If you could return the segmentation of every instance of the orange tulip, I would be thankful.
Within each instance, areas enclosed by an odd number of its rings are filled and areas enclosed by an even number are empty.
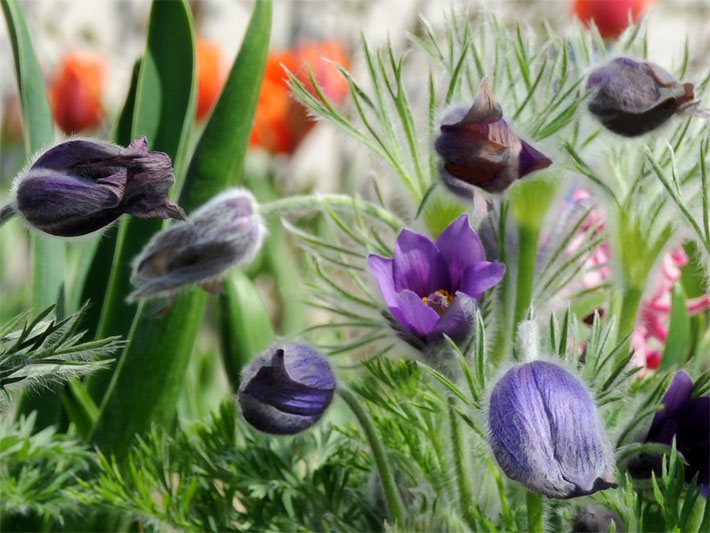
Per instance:
[[[57,74],[50,85],[50,97],[54,119],[57,124],[63,132],[69,134],[93,129],[99,126],[104,116],[102,105],[102,92],[104,83],[106,66],[103,58],[95,54],[74,52],[67,55],[60,64]]]
[[[223,49],[219,43],[202,39],[199,39],[197,45],[197,82],[198,98],[196,110],[196,118],[200,120],[206,117],[212,109],[216,102],[221,92],[227,77],[227,71],[225,62]]]
[[[629,13],[634,23],[638,21],[650,5],[650,0],[575,0],[574,11],[578,18],[588,25],[594,22],[603,38],[608,39],[615,39],[626,29],[629,23]]]
[[[331,62],[335,62],[349,69],[349,59],[341,45],[335,42],[326,41],[319,43],[304,43],[293,51],[273,51],[268,58],[250,142],[251,146],[260,147],[274,154],[292,154],[314,124],[305,107],[294,99],[287,86],[285,68],[292,72],[313,95],[315,91],[309,79],[307,65],[313,73],[316,80],[326,96],[335,103],[342,102],[347,95],[348,89],[347,81]]]

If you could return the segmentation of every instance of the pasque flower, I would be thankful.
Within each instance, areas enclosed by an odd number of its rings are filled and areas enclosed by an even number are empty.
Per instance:
[[[503,118],[502,107],[495,101],[488,80],[484,79],[472,106],[467,110],[463,108],[455,108],[444,116],[441,132],[435,143],[435,148],[442,159],[441,175],[446,186],[455,193],[468,198],[476,187],[492,193],[499,193],[503,191],[515,181],[537,170],[550,166],[552,161],[517,135]]]
[[[237,397],[245,420],[256,429],[270,434],[287,435],[298,433],[312,426],[321,418],[332,400],[336,386],[336,381],[327,359],[311,346],[303,344],[285,344],[272,346],[246,367],[242,374]]]
[[[167,193],[175,181],[170,157],[165,153],[148,150],[146,138],[136,139],[126,148],[104,141],[77,138],[65,141],[45,151],[16,179],[13,189],[12,208],[33,228],[52,235],[67,237],[85,235],[103,228],[125,213],[142,218],[182,218],[182,210],[168,200]]]
[[[690,482],[694,476],[698,475],[698,484],[707,498],[710,481],[710,396],[692,397],[693,380],[686,371],[680,370],[674,377],[662,401],[663,409],[655,413],[645,441],[664,444],[670,446],[675,438],[676,446],[687,462],[685,469],[686,481]],[[629,470],[637,477],[650,477],[652,471],[661,476],[662,460],[659,456],[650,456],[644,454],[630,464]]]
[[[505,267],[502,263],[486,261],[482,245],[477,235],[469,225],[468,215],[462,215],[448,226],[434,242],[426,236],[404,229],[397,238],[393,259],[372,254],[368,258],[368,266],[378,285],[391,314],[405,332],[425,341],[434,341],[446,335],[458,342],[469,334],[478,300],[484,292],[499,283],[504,275]]]
[[[591,71],[586,87],[595,91],[588,104],[589,111],[597,117],[606,128],[620,135],[631,137],[643,134],[658,127],[676,113],[696,103],[693,83],[680,83],[669,72],[657,65],[624,57],[619,57]]]
[[[615,462],[613,452],[598,418],[592,398],[579,380],[557,364],[537,360],[510,368],[495,385],[490,399],[488,417],[491,447],[499,464],[508,477],[521,483],[532,491],[550,497],[564,499],[585,495],[616,486],[614,475]]]
[[[128,299],[132,301],[145,298],[169,295],[189,284],[200,283],[211,289],[210,282],[232,267],[252,260],[260,249],[266,232],[262,218],[258,213],[256,199],[245,189],[232,189],[215,197],[200,208],[185,221],[171,226],[153,237],[134,261],[131,281],[135,289]]]
[[[104,115],[102,104],[102,96],[106,67],[104,59],[100,55],[74,52],[69,54],[62,60],[57,73],[50,85],[50,97],[54,119],[62,131],[67,134],[81,132],[93,129],[100,125]]]

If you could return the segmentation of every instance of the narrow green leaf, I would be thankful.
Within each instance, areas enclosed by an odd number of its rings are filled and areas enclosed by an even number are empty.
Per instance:
[[[267,348],[272,343],[275,334],[267,312],[257,291],[250,279],[242,272],[236,271],[224,280],[224,291],[219,298],[222,355],[228,378],[234,390],[238,389],[242,368],[260,352]]]
[[[681,368],[684,364],[688,356],[692,343],[691,320],[687,308],[686,298],[682,287],[679,283],[672,289],[669,333],[667,338],[661,363],[661,370],[666,370],[674,368]]]
[[[92,434],[92,439],[104,452],[124,458],[136,434],[145,434],[153,424],[167,426],[172,422],[206,301],[206,293],[200,287],[191,287],[182,292],[169,310],[158,318],[148,305],[142,305],[131,330],[129,343],[121,358]],[[256,3],[243,43],[232,68],[226,86],[208,122],[191,161],[180,199],[182,207],[190,212],[236,181],[240,176],[265,67],[271,24],[271,0],[263,0]]]

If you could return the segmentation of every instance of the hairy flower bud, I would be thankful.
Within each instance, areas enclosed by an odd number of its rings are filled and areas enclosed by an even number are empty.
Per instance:
[[[296,434],[309,428],[320,419],[331,402],[336,386],[336,381],[327,359],[311,346],[303,344],[285,344],[272,346],[248,365],[242,373],[238,396],[238,400],[244,417],[249,424],[259,431],[279,435]]]
[[[605,127],[618,134],[629,137],[641,135],[658,127],[676,113],[696,103],[693,84],[677,82],[671,74],[661,67],[652,63],[638,61],[625,57],[621,57],[593,70],[588,79],[587,88],[595,91],[588,104],[589,111],[598,118]]]
[[[45,151],[24,171],[19,175],[14,185],[12,205],[15,211],[33,228],[55,236],[72,237],[88,234],[103,228],[126,213],[142,218],[182,218],[182,211],[168,200],[167,193],[175,181],[170,158],[162,152],[148,151],[146,138],[135,139],[127,148],[103,141],[84,139],[72,139],[61,143]]]
[[[256,199],[245,189],[232,189],[218,195],[201,207],[185,221],[175,224],[155,235],[133,262],[133,270],[131,281],[135,288],[134,292],[128,297],[128,301],[168,295],[187,285],[197,283],[207,284],[232,267],[252,260],[260,249],[266,232],[262,218],[258,213]]]
[[[436,141],[435,148],[442,159],[442,180],[452,192],[469,198],[476,187],[495,194],[502,192],[516,180],[532,172],[550,166],[552,161],[517,135],[503,118],[502,108],[494,99],[488,80],[484,79],[472,106],[468,111],[458,108],[451,111],[444,119],[440,135]]]
[[[565,499],[590,494],[616,485],[614,477],[614,455],[598,418],[592,398],[579,380],[558,365],[538,360],[513,367],[495,385],[490,399],[489,412],[490,442],[496,459],[507,476],[518,481],[532,491],[549,497]]]

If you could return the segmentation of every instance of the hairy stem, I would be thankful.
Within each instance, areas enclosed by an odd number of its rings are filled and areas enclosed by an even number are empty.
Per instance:
[[[529,533],[544,533],[544,519],[543,515],[544,505],[542,496],[531,492],[527,492],[526,495],[527,523],[528,527],[527,529]]]
[[[389,464],[386,455],[383,445],[377,434],[374,424],[353,393],[345,389],[338,389],[338,392],[358,420],[364,432],[370,446],[383,490],[384,496],[390,517],[394,523],[400,526],[404,524],[406,513]]]
[[[473,531],[477,530],[477,522],[471,510],[471,505],[473,501],[472,491],[469,479],[469,472],[468,463],[466,459],[464,438],[459,421],[453,406],[453,399],[450,399],[448,409],[456,478],[460,510],[464,519],[468,525]]]
[[[301,195],[278,199],[260,205],[260,213],[264,216],[281,216],[289,213],[310,211],[320,209],[323,204],[333,209],[356,208],[369,215],[380,220],[397,232],[405,223],[389,211],[375,204],[344,194],[315,194],[313,195]]]
[[[17,214],[13,204],[8,204],[0,208],[0,226],[1,226]]]
[[[539,236],[539,229],[530,227],[527,225],[518,225],[519,240],[516,295],[514,318],[514,324],[516,325],[525,318],[525,315],[532,302],[533,285],[535,277],[537,252],[537,247]]]

